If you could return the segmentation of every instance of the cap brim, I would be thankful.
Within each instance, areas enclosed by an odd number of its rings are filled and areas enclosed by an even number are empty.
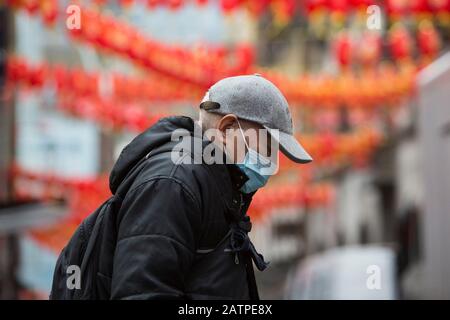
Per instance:
[[[310,163],[313,159],[295,138],[294,136],[283,132],[279,130],[277,130],[278,132],[274,132],[276,129],[272,129],[264,126],[268,131],[274,139],[274,140],[278,142],[280,147],[280,151],[285,155],[291,160],[298,163]]]

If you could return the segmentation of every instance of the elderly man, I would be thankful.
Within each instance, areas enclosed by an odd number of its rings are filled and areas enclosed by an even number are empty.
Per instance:
[[[210,88],[200,105],[200,115],[198,123],[187,117],[168,117],[161,120],[136,138],[123,150],[112,171],[110,178],[110,187],[113,195],[120,189],[124,195],[113,221],[103,228],[101,249],[93,253],[99,263],[94,285],[98,298],[127,299],[259,299],[253,268],[253,262],[259,270],[264,270],[267,265],[262,255],[257,252],[248,236],[251,229],[250,218],[246,213],[254,193],[265,185],[270,176],[276,172],[277,147],[293,161],[300,163],[311,162],[311,158],[293,136],[293,125],[287,101],[279,90],[269,81],[258,75],[229,77],[218,82]],[[182,129],[190,142],[200,142],[200,159],[196,153],[197,148],[179,153],[179,141],[174,140],[174,133]],[[208,161],[204,160],[207,148],[214,151],[208,153]],[[195,132],[199,130],[204,134],[200,138]]]

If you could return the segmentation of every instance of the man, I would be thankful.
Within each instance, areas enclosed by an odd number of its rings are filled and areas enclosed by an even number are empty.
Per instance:
[[[267,265],[262,256],[257,253],[247,234],[251,228],[250,220],[246,213],[253,195],[274,172],[272,164],[275,152],[271,145],[279,143],[281,151],[294,162],[305,163],[313,160],[294,138],[291,117],[286,99],[272,83],[257,74],[223,79],[211,87],[200,105],[199,123],[187,117],[172,117],[164,118],[132,141],[122,152],[112,171],[110,178],[110,189],[114,194],[119,187],[127,190],[117,217],[117,234],[114,254],[110,261],[100,260],[98,278],[105,293],[113,299],[259,299],[253,271],[253,263],[262,271]],[[185,161],[195,159],[195,148],[174,158],[174,151],[180,142],[173,140],[173,133],[180,129],[188,133],[189,141],[195,143],[199,138],[194,133],[200,126],[206,137],[201,138],[200,154],[212,144],[223,146],[224,156],[218,156],[219,152],[212,152],[212,156],[224,161],[205,162]],[[257,132],[256,139],[246,139],[249,131]],[[263,132],[270,132],[270,139],[262,139]],[[139,173],[129,176],[133,170]],[[268,167],[261,164],[265,160]]]

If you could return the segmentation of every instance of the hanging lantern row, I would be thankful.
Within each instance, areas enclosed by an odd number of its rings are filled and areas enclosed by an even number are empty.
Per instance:
[[[381,9],[380,13],[385,13],[392,22],[409,17],[419,20],[437,18],[437,20],[443,24],[450,24],[450,0],[417,0],[413,1],[395,0],[308,0],[301,1],[295,0],[182,0],[119,0],[119,4],[126,9],[137,3],[148,6],[146,7],[151,10],[158,8],[164,8],[175,11],[187,5],[193,5],[204,6],[209,3],[218,3],[221,10],[224,14],[229,14],[239,10],[244,10],[250,13],[251,16],[258,18],[267,12],[271,12],[277,21],[289,22],[297,13],[307,17],[312,24],[322,22],[325,16],[329,17],[335,23],[341,24],[350,16],[356,15],[362,18],[367,17],[369,6],[376,5]],[[111,0],[93,0],[99,5],[105,5],[113,3]]]
[[[406,64],[400,67],[396,67],[385,62],[374,70],[363,71],[358,73],[349,71],[340,73],[336,75],[326,74],[304,75],[293,78],[289,78],[275,71],[265,71],[261,70],[257,71],[276,84],[286,96],[290,103],[298,104],[315,108],[360,108],[371,109],[384,106],[393,107],[397,106],[414,91],[414,83],[417,71],[417,67],[412,64]]]
[[[403,24],[394,24],[388,32],[386,43],[393,61],[400,63],[413,60],[415,56],[418,57],[418,65],[428,63],[437,57],[441,49],[441,42],[439,34],[433,24],[428,21],[424,21],[419,24],[414,38],[410,31]],[[338,34],[334,39],[332,44],[335,58],[341,68],[347,68],[353,65],[360,65],[366,68],[373,68],[382,59],[383,44],[383,40],[379,32],[374,32],[366,31],[359,37],[355,39],[351,36],[349,32],[343,31]]]
[[[253,50],[249,45],[242,45],[229,54],[223,46],[214,48],[203,46],[190,50],[180,47],[164,45],[147,38],[141,34],[134,27],[102,14],[95,10],[83,8],[82,13],[83,28],[71,30],[70,34],[76,38],[126,58],[148,69],[177,81],[188,83],[206,89],[217,80],[230,75],[248,73],[252,72]],[[417,53],[422,59],[418,64],[423,64],[430,61],[437,56],[441,47],[439,34],[430,21],[424,20],[418,27],[416,35],[417,41],[414,42],[410,33],[402,24],[396,24],[390,29],[387,40],[392,57],[396,61],[402,61],[413,56],[414,51],[414,44],[417,43]],[[342,32],[335,38],[333,46],[336,59],[341,67],[347,67],[352,63],[357,62],[366,67],[375,65],[381,59],[382,41],[378,32],[366,32],[358,39],[352,39],[348,33]],[[24,6],[31,0],[9,0],[16,7]],[[324,4],[318,1],[310,8],[313,12],[318,8],[322,8]],[[52,0],[44,0],[38,8],[45,7],[55,7],[52,5],[44,5]],[[342,5],[343,1],[336,1],[341,5],[335,5],[330,8],[347,7]],[[236,61],[233,66],[229,66],[228,60]],[[358,5],[353,5],[358,8],[363,7],[362,3]],[[432,5],[427,7],[437,8],[442,7]]]
[[[315,110],[307,109],[299,110],[300,113],[302,129],[306,132],[346,132],[360,128],[371,126],[381,123],[383,123],[386,118],[386,109],[382,108],[373,109],[361,108],[348,109],[344,108],[338,108],[334,109],[327,109]]]
[[[418,27],[415,41],[407,28],[400,24],[394,25],[389,31],[388,37],[391,54],[395,61],[402,61],[410,59],[414,56],[414,50],[417,46],[416,54],[426,61],[421,62],[428,62],[436,58],[441,48],[441,41],[438,33],[434,27],[433,24],[428,21],[423,21]]]
[[[49,26],[53,26],[57,20],[60,11],[58,0],[3,0],[7,5],[14,9],[23,9],[31,15],[39,15],[45,25]],[[0,5],[2,1],[0,0]]]
[[[187,5],[196,5],[200,7],[204,7],[210,3],[218,4],[221,11],[225,14],[229,14],[241,9],[248,11],[253,17],[257,18],[269,10],[282,19],[291,19],[299,7],[297,0],[119,0],[119,4],[123,6],[126,9],[137,3],[144,5],[151,10],[158,8],[164,8],[175,11]],[[95,3],[102,6],[114,3],[113,1],[105,0],[94,0]]]
[[[377,5],[394,22],[409,17],[414,17],[419,21],[436,19],[444,25],[450,25],[450,0],[416,0],[412,1],[398,0],[309,0],[302,1],[291,0],[219,0],[219,5],[223,13],[227,14],[242,9],[247,10],[253,17],[259,17],[270,10],[278,20],[289,21],[297,11],[308,18],[312,24],[322,23],[324,15],[330,16],[334,21],[343,22],[347,16],[356,14],[367,19],[368,8],[373,5]],[[44,23],[52,26],[56,21],[60,11],[58,0],[4,0],[5,3],[15,9],[25,9],[28,13],[41,15]],[[161,7],[176,10],[188,4],[203,6],[210,2],[216,4],[217,0],[121,0],[117,1],[107,0],[94,0],[92,1],[75,1],[74,3],[96,4],[101,6],[109,4],[121,4],[125,9],[136,3],[144,4],[150,9]],[[89,13],[86,18],[92,18]]]
[[[232,51],[223,46],[211,47],[205,46],[198,46],[193,49],[187,49],[181,46],[164,44],[149,38],[133,27],[110,16],[105,15],[91,9],[83,8],[81,12],[84,25],[81,29],[74,29],[69,32],[73,38],[93,45],[109,53],[113,53],[131,60],[136,64],[146,69],[186,83],[194,84],[202,88],[208,88],[219,79],[230,75],[247,73],[249,68],[253,64],[254,54],[251,46],[245,44],[238,46]]]
[[[384,138],[383,134],[375,128],[371,127],[359,129],[354,132],[345,133],[327,132],[311,134],[300,134],[297,138],[312,157],[314,160],[311,165],[319,169],[328,168],[338,168],[346,165],[358,167],[366,166],[370,160],[372,155],[383,142]],[[299,167],[282,155],[280,155],[280,170],[296,169]]]
[[[147,6],[148,9],[165,8],[172,10],[177,10],[187,5],[193,5],[204,6],[210,3],[218,3],[221,10],[227,14],[239,10],[246,10],[255,17],[259,17],[270,10],[273,14],[288,18],[292,18],[296,12],[309,16],[313,16],[321,13],[325,13],[333,16],[337,19],[356,13],[366,14],[367,8],[372,5],[378,5],[393,19],[399,19],[406,16],[425,17],[429,17],[433,15],[437,15],[450,18],[450,0],[417,0],[413,1],[395,0],[306,0],[302,1],[296,0],[120,0],[117,2],[125,8],[128,8],[134,4],[139,3]],[[102,5],[116,3],[116,1],[108,0],[94,0],[95,4]]]
[[[86,72],[79,68],[69,68],[59,65],[51,65],[47,63],[33,64],[24,59],[16,57],[10,57],[7,61],[7,88],[11,87],[40,90],[44,88],[51,88],[56,91],[56,96],[63,102],[61,106],[67,106],[66,111],[71,110],[80,115],[77,110],[99,110],[99,114],[103,116],[110,113],[127,113],[129,108],[142,111],[130,112],[134,114],[147,114],[149,119],[153,117],[148,112],[155,110],[154,105],[171,103],[179,101],[190,102],[195,108],[205,91],[189,84],[178,82],[174,83],[171,79],[149,76],[139,78],[117,74],[103,74],[96,72]],[[335,109],[343,107],[354,109],[364,109],[370,112],[379,106],[395,106],[413,91],[415,74],[415,68],[405,66],[399,70],[389,66],[379,67],[378,72],[368,71],[358,75],[353,73],[342,73],[336,76],[329,75],[302,76],[291,79],[271,71],[257,70],[264,76],[278,85],[294,108],[298,105],[316,107],[322,109]],[[147,123],[143,120],[139,120],[139,124],[131,124],[131,128],[144,128]],[[113,120],[113,127],[119,126],[118,120]],[[120,116],[113,116],[114,119],[120,119]],[[85,104],[90,107],[81,108]]]
[[[126,101],[127,97],[131,98],[130,93],[113,95],[109,97],[103,97],[94,89],[95,77],[91,78],[91,74],[85,74],[77,69],[54,69],[38,67],[34,69],[22,59],[15,58],[8,60],[7,69],[7,88],[11,83],[20,88],[36,89],[40,90],[45,87],[47,81],[51,83],[56,91],[56,107],[63,112],[96,123],[102,127],[117,131],[125,129],[135,132],[143,131],[163,117],[172,113],[169,108],[146,107],[137,99]],[[381,141],[381,135],[374,129],[367,128],[350,134],[329,133],[325,132],[319,135],[302,134],[299,138],[315,159],[315,164],[323,166],[364,163]],[[61,77],[62,74],[68,75],[77,70],[75,78],[67,77]],[[283,156],[281,168],[289,168],[290,161],[283,162]],[[361,113],[363,109],[353,109],[351,113]],[[331,128],[337,126],[327,121],[327,127]],[[43,74],[53,74],[55,78],[43,76]],[[319,127],[316,123],[312,123],[314,128]],[[341,121],[336,118],[334,122]],[[87,85],[82,85],[83,81]]]
[[[99,75],[94,73],[87,73],[77,68],[67,69],[60,66],[52,67],[46,64],[31,65],[22,59],[14,57],[7,60],[7,85],[12,84],[20,88],[39,89],[53,85],[56,90],[57,104],[59,109],[70,114],[92,121],[97,122],[101,125],[118,130],[125,128],[135,131],[140,131],[145,129],[161,117],[170,113],[167,109],[156,109],[152,113],[150,108],[146,108],[139,103],[141,99],[145,101],[152,101],[151,98],[158,98],[160,102],[165,98],[171,98],[172,93],[163,94],[161,84],[149,79],[148,84],[151,93],[145,94],[144,82],[142,86],[137,86],[132,90],[126,90],[127,86],[136,81],[131,78],[114,75],[113,80],[121,85],[113,86],[119,90],[112,89],[113,94],[108,97],[103,97],[98,87]],[[305,143],[317,161],[332,162],[337,162],[338,158],[328,159],[330,148],[340,148],[341,151],[333,149],[332,154],[337,155],[347,150],[347,145],[360,146],[365,149],[365,141],[371,146],[380,139],[376,131],[370,130],[365,130],[352,135],[356,138],[347,139],[349,135],[343,134],[337,136],[325,134],[321,136],[313,136],[303,135],[299,139]],[[350,148],[347,154],[359,154],[358,150]],[[354,109],[353,113],[361,113],[361,109]],[[331,127],[337,124],[331,125],[328,120],[327,126]],[[395,87],[394,80],[390,86]],[[320,148],[327,146],[324,151]],[[379,88],[382,83],[377,83]],[[336,117],[335,122],[340,121]],[[156,85],[153,89],[151,84]],[[186,92],[186,96],[181,98],[189,97]],[[387,77],[388,82],[391,77]]]
[[[163,117],[171,114],[170,109],[153,107],[147,108],[138,102],[117,100],[113,98],[104,98],[90,91],[86,91],[84,86],[75,88],[62,82],[54,82],[57,89],[56,98],[56,107],[63,112],[96,123],[100,126],[113,130],[120,130],[125,129],[135,132],[143,131]],[[350,134],[324,133],[317,135],[301,135],[299,139],[316,159],[315,163],[319,165],[339,165],[346,163],[356,164],[367,160],[373,150],[381,140],[381,136],[376,130],[367,128]],[[36,72],[17,72],[22,68],[18,68],[16,63],[13,67],[8,63],[8,83],[24,83],[25,87],[38,89],[43,88],[45,77],[36,76]],[[287,167],[292,163],[288,161],[280,167]],[[361,110],[355,109],[352,113],[361,113]],[[14,61],[23,66],[20,60],[9,60]],[[329,121],[327,126],[331,127]]]
[[[168,111],[152,112],[142,107],[142,105],[131,103],[124,104],[109,100],[100,100],[85,98],[74,98],[60,97],[56,103],[57,109],[65,113],[97,124],[101,127],[109,130],[116,131],[127,130],[133,132],[141,132],[155,123],[161,118],[167,115]]]
[[[222,49],[211,55],[211,50],[200,50],[201,54],[196,57],[211,57],[214,63],[207,59],[199,59],[215,66],[210,68],[190,61],[193,51],[188,54],[184,51],[168,50],[167,46],[146,39],[138,34],[132,27],[116,21],[111,17],[105,17],[94,10],[83,10],[85,16],[91,16],[88,23],[80,30],[71,32],[74,36],[123,56],[141,65],[145,65],[162,77],[171,80],[171,85],[182,88],[178,93],[191,92],[200,97],[205,90],[216,80],[231,74],[239,74],[259,72],[277,83],[290,101],[301,104],[315,106],[365,106],[371,108],[378,105],[395,104],[404,96],[409,95],[413,88],[414,71],[410,68],[397,72],[391,68],[382,68],[377,72],[370,72],[366,74],[356,75],[349,73],[332,76],[323,75],[311,76],[306,75],[293,79],[289,79],[282,75],[267,71],[262,71],[250,66],[253,50],[248,47],[242,48],[234,53],[240,57],[241,72],[227,68],[222,68],[226,55]],[[373,34],[362,40],[366,44],[361,46],[360,58],[367,66],[374,65],[380,54],[377,36]],[[348,65],[351,58],[351,44],[349,40],[344,38],[335,45],[337,58],[342,65]],[[436,54],[432,33],[429,29],[425,27],[419,38],[420,50],[426,54]],[[392,38],[401,40],[392,42],[392,51],[396,57],[402,58],[404,43],[403,36],[394,32]],[[164,48],[164,50],[150,50],[149,46]],[[99,27],[107,24],[107,28]]]
[[[407,16],[411,16],[415,17],[419,19],[431,19],[434,15],[441,19],[447,23],[450,22],[450,0],[416,0],[412,1],[392,0],[385,0],[383,2],[386,7],[386,11],[391,18],[395,20],[401,19],[403,17]]]
[[[42,201],[65,200],[68,205],[69,212],[66,218],[55,225],[44,229],[34,230],[31,234],[42,244],[58,253],[68,241],[78,225],[104,201],[111,195],[108,186],[108,178],[104,176],[88,179],[65,178],[52,174],[39,173],[14,166],[11,171],[16,199],[25,200],[38,200]],[[330,185],[322,183],[317,185],[305,186],[301,188],[297,185],[278,186],[277,188],[265,189],[260,190],[255,196],[249,213],[253,219],[257,219],[270,210],[285,206],[306,207],[311,208],[329,205],[333,198],[333,191]]]
[[[111,194],[108,188],[108,180],[107,176],[101,176],[90,178],[67,178],[56,174],[37,172],[25,169],[15,164],[11,169],[11,175],[14,186],[14,194],[16,199],[25,200],[39,200],[45,202],[57,200],[64,200],[68,205],[70,213],[66,219],[78,224],[108,198]]]
[[[292,207],[308,209],[312,209],[320,207],[326,207],[333,203],[335,190],[333,184],[329,183],[299,184],[293,184],[288,184],[269,186],[258,191],[253,198],[252,203],[249,209],[249,214],[253,221],[260,219],[271,211],[275,209]]]
[[[134,77],[116,73],[111,73],[89,72],[77,67],[68,68],[63,65],[58,64],[54,65],[46,62],[38,63],[31,63],[23,58],[15,56],[11,56],[7,58],[6,69],[6,75],[7,83],[12,85],[21,86],[31,89],[41,89],[45,87],[53,87],[60,95],[74,95],[85,98],[106,98],[119,102],[159,102],[168,103],[180,101],[198,101],[204,92],[199,90],[197,87],[182,83],[175,83],[170,79],[148,75],[144,77]]]
[[[33,239],[41,246],[48,249],[56,254],[59,254],[75,232],[79,225],[71,221],[63,220],[56,223],[39,228],[28,230],[27,234]]]
[[[102,176],[82,179],[78,178],[67,178],[48,173],[39,173],[23,169],[16,165],[11,169],[11,173],[14,183],[16,197],[22,199],[39,199],[45,201],[69,198],[73,200],[76,195],[73,191],[84,192],[92,196],[94,200],[89,202],[87,197],[85,201],[81,201],[74,211],[74,215],[81,215],[76,218],[79,223],[88,213],[93,211],[103,199],[104,200],[110,193],[108,189],[107,176]],[[342,164],[343,160],[348,161],[351,159],[358,161],[368,158],[370,153],[374,151],[381,141],[380,136],[372,130],[367,129],[363,131],[350,134],[320,134],[308,136],[304,135],[299,138],[302,143],[315,159],[315,161],[324,158],[316,165],[338,163]],[[289,163],[284,157],[280,157],[281,161],[280,166],[288,168]],[[87,210],[83,210],[84,206]]]
[[[99,74],[85,72],[77,68],[68,69],[61,66],[52,67],[46,63],[33,65],[20,58],[9,58],[7,64],[7,79],[5,91],[9,91],[13,89],[34,90],[40,90],[52,88],[55,92],[56,101],[55,106],[60,111],[90,121],[94,122],[103,127],[115,130],[127,129],[133,131],[141,131],[146,129],[160,118],[170,112],[168,108],[158,107],[162,105],[167,105],[167,102],[173,102],[191,98],[194,90],[177,86],[172,86],[168,83],[149,78],[140,80],[120,75],[112,75],[109,82],[111,86],[108,94],[101,90]],[[150,108],[148,103],[153,103]]]
[[[253,48],[247,44],[241,44],[232,49],[222,46],[198,45],[192,49],[179,45],[163,44],[150,38],[131,25],[93,9],[83,7],[80,11],[81,19],[81,28],[68,29],[69,34],[75,39],[92,45],[107,53],[111,53],[130,60],[147,70],[187,83],[206,89],[218,80],[227,76],[231,75],[248,73],[249,68],[253,65],[254,59]],[[12,0],[10,4],[16,9],[26,9],[25,2]],[[66,13],[58,10],[57,1],[54,12],[62,14],[66,19]],[[31,14],[44,14],[44,10],[33,10]],[[51,0],[44,0],[45,4]]]

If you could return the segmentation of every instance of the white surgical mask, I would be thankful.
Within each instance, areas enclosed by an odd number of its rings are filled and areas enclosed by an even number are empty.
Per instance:
[[[267,182],[271,175],[269,172],[268,168],[273,167],[270,159],[263,156],[253,149],[251,149],[248,145],[241,127],[239,121],[238,122],[239,127],[242,137],[247,148],[247,152],[245,157],[242,163],[236,164],[240,169],[248,178],[246,182],[241,188],[240,190],[245,193],[251,193],[264,186]]]

